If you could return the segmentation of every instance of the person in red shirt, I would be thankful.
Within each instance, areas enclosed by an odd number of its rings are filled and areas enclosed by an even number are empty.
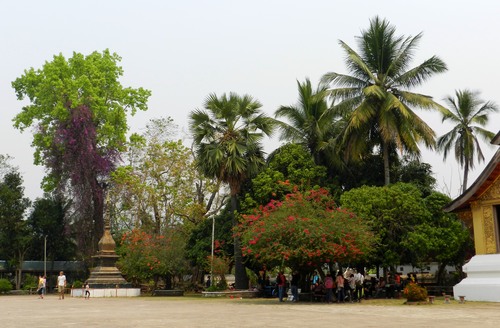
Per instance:
[[[344,302],[345,295],[344,292],[344,278],[341,272],[339,271],[336,278],[337,294],[337,302]]]
[[[328,303],[331,303],[333,299],[333,295],[334,281],[330,273],[329,272],[326,276],[325,281],[326,295],[326,299]]]
[[[277,277],[276,281],[278,288],[278,292],[279,302],[283,302],[284,290],[285,290],[286,282],[286,277],[285,277],[283,272],[281,271],[280,271]]]
[[[399,298],[401,297],[401,291],[402,287],[401,282],[401,277],[399,273],[397,271],[394,276],[395,283],[395,287],[396,297]]]

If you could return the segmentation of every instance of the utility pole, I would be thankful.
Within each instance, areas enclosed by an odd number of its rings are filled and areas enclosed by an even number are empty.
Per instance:
[[[212,233],[211,252],[211,267],[210,272],[211,284],[214,284],[215,280],[213,274],[213,269],[214,251],[214,240],[215,222],[215,214],[212,218]]]
[[[44,235],[44,275],[46,278],[46,256],[47,240],[47,235]]]

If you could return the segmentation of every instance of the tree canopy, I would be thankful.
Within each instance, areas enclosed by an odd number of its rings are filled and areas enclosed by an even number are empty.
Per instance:
[[[160,277],[173,276],[182,277],[182,274],[186,273],[188,266],[185,253],[185,246],[186,240],[174,229],[170,228],[165,230],[163,234],[151,234],[139,229],[134,229],[123,234],[120,242],[120,246],[118,252],[121,256],[117,264],[123,273],[133,282],[137,284],[142,281],[148,281],[152,278],[155,282],[155,287]],[[170,285],[170,279],[165,279],[168,285]]]
[[[328,94],[326,86],[322,85],[315,90],[313,90],[310,80],[306,79],[303,83],[297,81],[299,97],[296,105],[286,106],[281,106],[276,110],[275,115],[278,118],[285,118],[287,122],[277,120],[277,126],[281,132],[280,139],[299,144],[304,146],[311,154],[316,164],[328,167],[337,162],[333,149],[330,148],[330,139],[336,136],[339,131],[335,112],[328,104],[327,99]]]
[[[386,20],[375,17],[370,22],[369,28],[363,31],[358,39],[359,53],[342,41],[338,41],[346,54],[345,62],[351,75],[340,74],[333,72],[325,74],[322,79],[324,83],[332,86],[331,95],[334,100],[338,100],[335,106],[340,115],[347,119],[347,123],[343,129],[340,140],[347,158],[352,160],[378,149],[383,154],[385,185],[390,183],[389,151],[394,148],[403,153],[416,156],[420,154],[418,144],[422,143],[431,148],[435,145],[434,132],[414,111],[414,107],[428,109],[441,107],[428,96],[409,91],[420,85],[432,76],[447,70],[445,63],[437,56],[433,56],[411,69],[410,62],[423,34],[412,37],[397,36],[395,27]]]
[[[351,190],[341,195],[341,203],[342,207],[350,210],[366,220],[372,230],[378,237],[378,243],[373,245],[375,250],[370,264],[380,265],[388,267],[395,266],[401,263],[407,263],[410,258],[408,249],[402,247],[401,242],[414,226],[426,221],[430,214],[426,208],[421,196],[420,191],[414,186],[410,184],[397,183],[393,185],[381,187],[375,187],[365,186]]]
[[[325,166],[316,165],[312,155],[304,145],[290,143],[282,146],[269,155],[266,166],[256,177],[251,180],[249,189],[244,191],[245,193],[242,205],[242,211],[251,210],[261,205],[265,205],[272,200],[282,200],[286,194],[292,192],[292,186],[297,186],[303,191],[309,190],[316,186],[325,188],[326,170]],[[281,182],[288,182],[285,184]]]
[[[366,264],[379,265],[386,267],[393,267],[399,264],[408,263],[418,267],[425,263],[435,261],[440,263],[441,272],[446,265],[456,265],[462,262],[470,246],[470,237],[469,233],[456,218],[454,214],[444,213],[442,208],[451,200],[446,196],[435,191],[424,198],[418,187],[412,184],[398,183],[393,185],[380,187],[363,186],[344,193],[341,197],[341,203],[343,207],[352,211],[365,219],[377,237],[377,243],[373,245],[374,249],[373,255]]]
[[[30,102],[13,118],[14,126],[22,131],[29,127],[33,127],[34,164],[45,166],[47,174],[43,181],[43,186],[46,191],[54,191],[73,200],[72,207],[79,231],[92,231],[91,238],[83,241],[79,246],[89,255],[93,253],[104,227],[103,220],[104,194],[109,174],[114,168],[125,145],[125,136],[128,128],[126,114],[130,111],[133,115],[137,109],[146,110],[150,91],[140,88],[123,87],[119,80],[124,71],[118,64],[121,59],[118,55],[105,50],[101,53],[94,52],[86,56],[77,52],[67,59],[61,54],[54,56],[52,61],[46,63],[39,69],[32,68],[25,70],[23,75],[11,83],[19,100],[27,98]]]
[[[325,189],[312,190],[305,192],[300,192],[295,188],[294,192],[290,193],[281,201],[272,200],[268,205],[259,207],[253,214],[243,215],[244,220],[239,226],[237,232],[242,235],[243,253],[248,259],[259,262],[269,268],[276,267],[288,267],[301,271],[305,271],[320,268],[322,264],[338,262],[345,263],[361,259],[368,254],[371,246],[375,243],[374,236],[362,218],[347,210],[337,207],[333,199]]]
[[[494,103],[490,101],[484,101],[479,97],[479,93],[469,90],[457,90],[454,98],[450,96],[446,97],[446,102],[449,108],[442,110],[442,121],[450,121],[454,126],[450,131],[439,137],[437,143],[438,149],[442,151],[445,159],[453,148],[456,160],[464,170],[462,189],[463,193],[467,188],[467,184],[469,169],[473,169],[476,161],[480,162],[485,160],[480,145],[478,137],[488,141],[494,137],[494,133],[485,129],[488,122],[490,114],[498,111],[498,106]]]
[[[260,111],[261,103],[248,95],[240,96],[234,92],[228,95],[224,94],[219,97],[215,94],[210,94],[205,101],[203,110],[195,110],[190,113],[190,129],[193,136],[197,166],[206,176],[227,184],[230,189],[232,215],[238,210],[238,194],[244,181],[255,176],[264,165],[264,155],[261,143],[264,137],[272,134],[274,125],[272,120]],[[235,278],[236,288],[243,289],[247,287],[246,272],[242,261],[239,237],[235,235],[234,246]],[[236,218],[233,218],[233,227],[237,224]]]
[[[14,117],[14,126],[22,131],[29,127],[35,126],[33,144],[35,151],[35,164],[44,164],[46,150],[54,144],[59,127],[59,123],[69,121],[71,110],[84,105],[91,110],[93,123],[96,128],[97,140],[97,146],[101,148],[122,150],[125,143],[125,135],[128,129],[126,115],[129,110],[133,115],[137,109],[147,110],[147,101],[151,92],[142,88],[123,87],[118,79],[123,75],[123,70],[118,64],[121,60],[120,56],[105,49],[102,53],[94,52],[87,56],[75,52],[72,57],[67,59],[61,54],[54,56],[52,62],[45,62],[41,69],[32,68],[25,70],[23,75],[11,83],[19,100],[28,99],[30,103],[22,108],[21,112]]]
[[[24,195],[24,188],[22,185],[22,178],[19,172],[12,170],[4,175],[0,175],[0,257],[10,260],[10,264],[14,266],[17,270],[16,279],[16,289],[19,289],[21,282],[22,263],[23,263],[25,256],[31,245],[31,241],[33,237],[30,227],[24,217],[25,212],[30,205],[30,201]]]

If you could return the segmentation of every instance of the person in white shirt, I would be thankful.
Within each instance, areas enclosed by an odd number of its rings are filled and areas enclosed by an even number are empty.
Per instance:
[[[354,277],[355,283],[355,296],[357,301],[360,302],[362,297],[363,291],[364,275],[359,272],[355,271]]]
[[[63,271],[60,271],[59,275],[57,279],[57,283],[59,296],[59,300],[64,299],[64,293],[66,285],[66,276],[65,276]]]
[[[90,297],[90,286],[88,282],[85,285],[85,299],[89,299]]]

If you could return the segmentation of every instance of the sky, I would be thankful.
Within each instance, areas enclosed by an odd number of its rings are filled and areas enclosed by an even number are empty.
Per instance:
[[[435,54],[448,65],[448,71],[433,77],[414,91],[432,96],[438,103],[458,89],[471,89],[481,92],[481,98],[500,104],[499,84],[496,75],[500,73],[500,2],[493,0],[472,1],[452,0],[414,1],[258,0],[248,1],[226,0],[139,1],[125,0],[46,0],[0,0],[0,154],[13,156],[12,164],[18,167],[24,179],[25,195],[33,200],[42,196],[40,184],[45,168],[33,165],[32,133],[28,130],[22,133],[13,127],[12,120],[26,102],[17,100],[11,82],[32,67],[37,69],[61,52],[67,59],[75,52],[86,54],[107,49],[120,55],[124,74],[120,80],[124,86],[142,87],[152,91],[148,111],[127,117],[131,132],[140,132],[150,119],[170,116],[179,127],[185,142],[188,146],[188,112],[201,107],[207,95],[233,92],[251,95],[263,104],[262,110],[272,117],[279,106],[296,104],[297,82],[309,77],[315,85],[326,72],[347,73],[339,39],[357,50],[356,37],[369,26],[369,20],[377,15],[390,21],[396,28],[398,35],[415,36],[422,31],[423,35],[412,62],[413,67]],[[462,171],[451,154],[445,162],[441,154],[422,148],[422,161],[431,164],[440,191],[452,197],[460,195]],[[418,114],[433,128],[438,137],[450,130],[452,126],[441,122],[440,114],[434,112],[417,110]],[[484,141],[482,146],[486,161],[477,165],[469,177],[469,186],[481,172],[497,149]],[[500,113],[491,116],[487,128],[496,133],[500,128]],[[276,136],[264,142],[268,153],[281,144]]]

